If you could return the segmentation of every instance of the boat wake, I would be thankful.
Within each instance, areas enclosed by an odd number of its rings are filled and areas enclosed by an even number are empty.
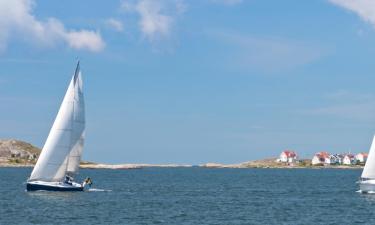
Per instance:
[[[355,191],[358,193],[365,194],[375,194],[375,191],[368,191],[364,192],[361,190],[357,190],[359,191]]]
[[[110,192],[113,190],[103,189],[91,188],[86,191],[93,192]]]

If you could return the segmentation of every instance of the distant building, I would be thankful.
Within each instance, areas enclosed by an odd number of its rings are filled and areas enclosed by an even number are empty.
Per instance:
[[[30,160],[35,160],[37,157],[37,155],[35,154],[30,154],[28,158]]]
[[[319,152],[315,154],[312,160],[312,165],[318,165],[331,164],[331,160],[330,155],[328,152]]]
[[[356,155],[355,158],[358,162],[362,164],[366,163],[368,156],[368,154],[366,153],[360,153]]]
[[[339,165],[343,164],[344,155],[340,154],[333,154],[335,155],[331,155],[335,158],[336,163],[334,164],[339,164]]]
[[[324,164],[327,165],[333,165],[337,164],[337,159],[334,155],[330,155],[326,157],[325,160]]]
[[[344,156],[343,163],[345,165],[355,165],[357,161],[354,155],[352,154],[347,154]]]
[[[292,163],[296,162],[297,158],[297,154],[294,151],[286,150],[287,151],[283,151],[280,155],[279,159],[276,161],[281,162],[288,163]]]

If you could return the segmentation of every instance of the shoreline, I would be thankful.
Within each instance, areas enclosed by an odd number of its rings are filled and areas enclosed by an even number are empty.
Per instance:
[[[287,165],[278,163],[272,164],[263,164],[259,163],[260,160],[236,164],[230,164],[208,163],[199,165],[177,164],[114,164],[92,163],[82,163],[80,166],[81,169],[101,169],[124,170],[131,169],[154,168],[189,168],[194,167],[212,169],[269,169],[362,169],[365,167],[361,165],[324,165],[320,166],[302,165]],[[0,163],[0,168],[19,168],[34,167],[34,164],[28,163]]]

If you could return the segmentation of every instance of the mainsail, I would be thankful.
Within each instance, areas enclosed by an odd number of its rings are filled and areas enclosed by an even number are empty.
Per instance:
[[[362,178],[375,179],[375,135],[369,152],[369,154],[366,163],[361,176]]]
[[[39,158],[33,170],[29,180],[58,181],[62,181],[67,173],[72,174],[77,173],[78,170],[84,143],[85,117],[84,97],[82,90],[82,80],[79,63],[78,61],[74,76],[72,78],[67,91],[56,118]]]

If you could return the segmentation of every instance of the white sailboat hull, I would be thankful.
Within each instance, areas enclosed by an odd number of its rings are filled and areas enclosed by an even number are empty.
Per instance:
[[[362,193],[375,193],[375,180],[363,180],[365,181],[360,181],[359,183],[360,189]]]
[[[27,191],[72,191],[84,191],[84,185],[74,182],[73,182],[70,184],[63,182],[55,182],[37,181],[28,181],[26,187],[27,187]]]

